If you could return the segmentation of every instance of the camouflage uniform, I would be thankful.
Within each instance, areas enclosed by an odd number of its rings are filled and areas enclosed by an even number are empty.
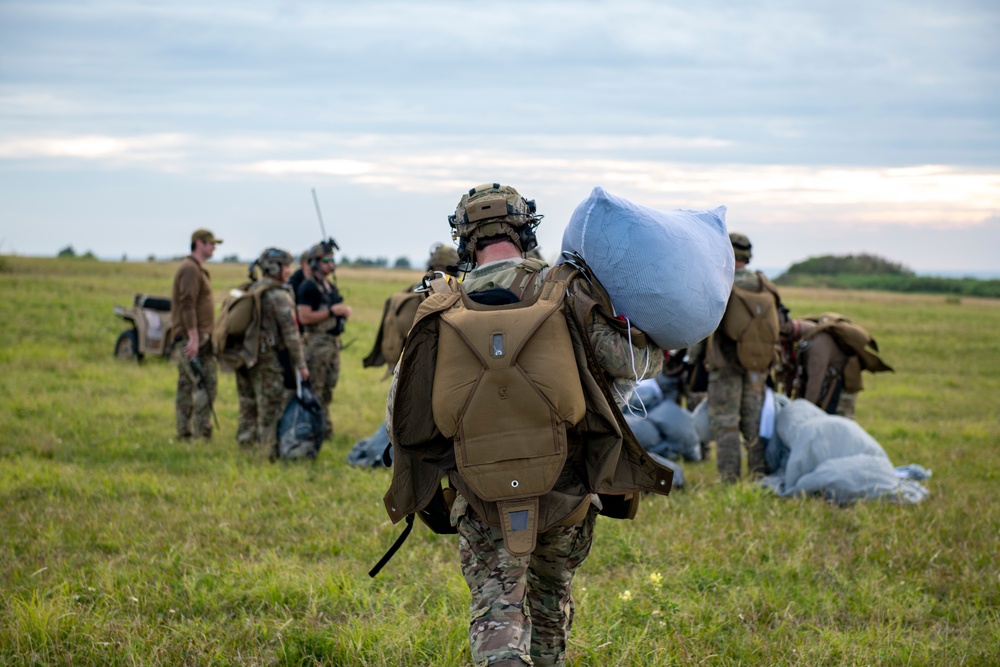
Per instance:
[[[463,574],[471,593],[469,638],[475,665],[528,664],[543,666],[565,664],[566,639],[573,623],[574,609],[571,585],[576,569],[589,556],[598,509],[592,507],[583,521],[571,526],[558,526],[538,535],[536,549],[530,556],[514,557],[504,549],[501,529],[489,525],[474,512],[459,494],[452,509],[452,523],[460,529],[459,550]]]
[[[179,438],[188,439],[194,436],[210,439],[212,435],[212,405],[217,394],[217,363],[210,342],[204,343],[199,349],[196,359],[200,365],[205,382],[200,386],[201,381],[195,374],[190,363],[182,353],[188,339],[184,337],[177,341],[173,349],[173,358],[179,369],[175,401],[176,431]]]
[[[306,357],[310,375],[310,382],[322,406],[322,414],[324,426],[324,440],[333,436],[333,428],[330,412],[334,389],[338,383],[341,365],[340,352],[342,345],[339,334],[343,321],[331,313],[330,317],[316,324],[305,326],[304,344]],[[306,306],[315,311],[327,310],[334,304],[342,301],[335,285],[330,284],[326,279],[304,279],[296,294],[296,302],[298,306]]]
[[[258,431],[256,394],[249,370],[245,366],[235,369],[237,395],[238,399],[239,409],[236,440],[241,448],[253,448],[257,443],[257,435]]]
[[[307,331],[305,335],[305,350],[307,363],[310,373],[310,383],[316,390],[317,395],[323,408],[322,412],[324,425],[324,440],[333,436],[333,428],[330,411],[334,389],[338,383],[341,365],[340,352],[342,345],[339,337],[320,331]]]
[[[743,368],[737,357],[736,342],[717,330],[708,344],[715,347],[715,360],[721,359],[723,363],[710,366],[708,388],[708,410],[710,429],[717,448],[717,468],[723,481],[730,482],[738,480],[741,473],[741,433],[748,453],[748,466],[751,475],[764,475],[767,471],[763,445],[759,440],[760,415],[764,398],[764,374],[752,373]],[[761,279],[756,272],[745,268],[735,270],[734,284],[749,291],[758,292],[763,288]],[[708,355],[713,356],[711,348]]]
[[[490,526],[468,505],[468,501],[459,492],[450,519],[460,534],[459,551],[464,576],[471,592],[469,638],[475,665],[503,665],[508,664],[565,665],[566,640],[573,620],[572,580],[577,568],[586,558],[591,548],[597,509],[592,507],[582,522],[567,526],[556,526],[538,535],[536,548],[530,556],[514,557],[504,548],[501,530]],[[662,368],[662,352],[652,344],[643,349],[631,347],[628,341],[595,314],[588,334],[600,365],[616,379],[613,388],[617,400],[627,399],[635,382],[634,372],[639,372],[639,379],[656,376]],[[522,260],[515,259],[492,263],[471,271],[463,284],[466,293],[496,287],[511,288]],[[536,292],[542,286],[542,279],[534,282]]]
[[[282,413],[294,394],[294,390],[285,386],[285,375],[278,351],[287,350],[292,367],[301,371],[306,368],[305,357],[295,317],[295,305],[289,289],[283,287],[278,289],[269,289],[261,295],[261,315],[260,348],[257,362],[248,373],[255,397],[257,432],[257,441],[261,449],[273,458],[277,458],[277,425]]]
[[[188,256],[182,262],[174,276],[172,292],[172,305],[175,330],[184,334],[175,342],[173,356],[179,370],[175,402],[176,432],[179,438],[188,439],[194,436],[210,439],[212,434],[211,405],[214,401],[217,389],[217,363],[210,339],[214,320],[214,307],[209,273],[194,256]],[[198,387],[199,381],[184,354],[184,349],[189,339],[186,332],[198,330],[199,347],[196,359],[200,363],[204,377],[204,386]]]

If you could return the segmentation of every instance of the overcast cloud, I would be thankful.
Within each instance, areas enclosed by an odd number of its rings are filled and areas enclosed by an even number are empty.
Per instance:
[[[659,209],[729,206],[729,226],[752,237],[757,265],[777,268],[819,253],[873,252],[922,270],[1000,271],[1000,5],[993,1],[701,2],[697,3],[617,2],[146,2],[3,0],[0,11],[0,251],[51,256],[67,244],[108,258],[182,255],[194,227],[207,226],[226,239],[220,253],[249,258],[270,244],[298,252],[320,237],[309,188],[317,189],[328,229],[348,256],[424,259],[430,243],[449,240],[446,219],[463,191],[484,181],[508,182],[539,203],[542,249],[554,255],[568,216],[594,185]]]

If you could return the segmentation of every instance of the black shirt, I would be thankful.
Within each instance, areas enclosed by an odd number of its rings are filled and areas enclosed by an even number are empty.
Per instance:
[[[334,304],[339,303],[343,300],[339,293],[339,291],[335,285],[327,283],[324,289],[320,288],[314,280],[304,279],[296,290],[296,301],[297,305],[306,305],[312,310],[317,311],[327,309]]]
[[[288,282],[291,287],[293,292],[296,296],[297,304],[298,302],[298,291],[305,278],[303,270],[300,268],[293,273]]]

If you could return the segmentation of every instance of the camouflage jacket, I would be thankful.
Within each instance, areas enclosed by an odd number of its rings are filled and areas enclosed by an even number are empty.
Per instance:
[[[296,318],[295,303],[289,287],[283,286],[277,289],[268,289],[261,295],[260,355],[277,352],[280,348],[288,350],[293,367],[299,370],[306,369],[306,360]],[[271,277],[262,279],[272,281]]]

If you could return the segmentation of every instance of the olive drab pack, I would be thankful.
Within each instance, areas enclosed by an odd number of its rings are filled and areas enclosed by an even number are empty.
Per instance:
[[[243,367],[251,368],[256,364],[259,347],[259,338],[261,322],[261,297],[266,290],[282,287],[279,282],[264,279],[244,284],[231,290],[223,302],[213,328],[212,339],[213,348],[222,370],[231,372]]]
[[[767,371],[774,362],[779,335],[780,325],[777,305],[778,301],[777,290],[762,274],[757,273],[761,280],[761,291],[755,292],[733,285],[732,293],[720,326],[721,332],[737,343],[737,355],[741,366],[748,371],[759,372]]]
[[[851,393],[857,393],[863,389],[861,370],[877,373],[889,371],[894,373],[894,369],[878,356],[878,346],[875,340],[865,329],[838,313],[830,312],[813,317],[801,318],[817,325],[802,336],[800,344],[806,343],[820,333],[828,333],[847,356],[842,368],[828,368],[828,375],[831,382],[824,382],[824,390],[820,398],[820,407],[826,408],[833,401],[832,390],[827,390],[829,386]]]
[[[387,364],[390,370],[394,367],[401,354],[403,342],[413,322],[418,307],[424,297],[423,293],[414,291],[413,285],[392,295],[385,302],[381,324],[372,350],[363,361],[364,368]]]
[[[434,421],[442,434],[454,441],[457,472],[480,499],[497,505],[506,548],[516,556],[534,551],[540,496],[552,490],[565,464],[568,450],[567,429],[582,420],[586,404],[566,320],[561,313],[566,281],[545,281],[541,290],[527,300],[503,306],[486,306],[475,302],[464,291],[454,292],[449,305],[441,312],[437,359],[431,397]]]
[[[807,317],[802,319],[815,322],[818,326],[802,337],[804,341],[821,332],[829,333],[848,353],[858,357],[861,369],[874,373],[894,370],[877,355],[878,349],[877,342],[865,329],[838,313],[829,312],[816,317]]]

